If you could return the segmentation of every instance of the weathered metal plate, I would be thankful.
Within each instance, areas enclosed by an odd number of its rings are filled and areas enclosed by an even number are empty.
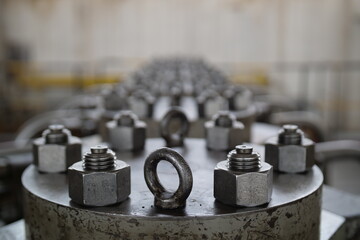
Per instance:
[[[118,154],[118,158],[127,162],[132,168],[132,192],[129,199],[121,204],[108,207],[85,208],[71,202],[68,196],[67,182],[66,175],[58,174],[41,174],[31,165],[25,172],[22,179],[25,190],[25,215],[27,239],[201,239],[272,239],[318,239],[320,225],[322,173],[316,165],[311,171],[304,174],[274,174],[274,187],[272,201],[266,206],[251,208],[236,208],[224,205],[216,201],[213,197],[213,169],[216,163],[225,159],[226,153],[207,151],[204,140],[198,139],[187,139],[183,148],[175,148],[188,162],[192,170],[194,179],[193,189],[189,197],[185,208],[176,210],[161,210],[153,207],[153,196],[147,188],[143,175],[143,166],[145,158],[153,151],[164,146],[164,141],[160,139],[148,139],[146,145],[146,149],[140,153],[126,153]],[[166,187],[178,178],[170,165],[161,165],[158,170],[161,180]],[[253,147],[263,156],[263,146]],[[92,141],[88,141],[85,145],[89,145]]]

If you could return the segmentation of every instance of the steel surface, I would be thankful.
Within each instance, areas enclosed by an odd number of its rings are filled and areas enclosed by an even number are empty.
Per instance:
[[[319,239],[321,203],[321,189],[323,178],[321,171],[316,166],[304,174],[274,174],[274,183],[272,199],[268,205],[251,208],[237,208],[218,203],[213,196],[213,170],[216,163],[226,159],[226,152],[216,152],[206,151],[205,140],[195,139],[186,139],[184,147],[175,148],[187,161],[193,172],[193,189],[189,197],[185,208],[173,210],[158,209],[153,206],[154,197],[147,187],[143,175],[144,160],[153,151],[164,146],[164,141],[160,139],[148,139],[144,151],[137,153],[124,153],[118,154],[118,159],[126,161],[132,167],[132,192],[129,199],[120,204],[106,207],[86,208],[71,202],[68,196],[67,181],[66,175],[60,174],[41,174],[37,172],[34,166],[30,166],[25,172],[22,179],[25,190],[25,215],[27,239],[170,239],[301,239]],[[172,171],[171,167],[159,166],[158,170],[160,180],[165,187],[174,181],[176,172]],[[263,156],[264,148],[259,146],[253,148]]]

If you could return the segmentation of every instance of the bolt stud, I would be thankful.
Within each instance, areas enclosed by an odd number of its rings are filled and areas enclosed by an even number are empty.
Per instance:
[[[239,145],[235,147],[235,149],[230,152],[229,153],[227,157],[229,170],[230,169],[236,171],[256,171],[261,168],[260,156],[257,152],[253,152],[253,148],[249,146],[243,145]]]
[[[111,151],[107,146],[103,146],[99,145],[90,148],[90,152],[85,153],[83,157],[83,167],[86,169],[91,170],[95,170],[99,171],[103,170],[107,170],[111,169],[115,167],[115,163],[116,157],[113,151]]]

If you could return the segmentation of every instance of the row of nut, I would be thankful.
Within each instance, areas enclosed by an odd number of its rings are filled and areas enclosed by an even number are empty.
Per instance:
[[[261,161],[260,155],[248,146],[238,144],[243,142],[242,138],[243,124],[239,122],[228,112],[220,112],[210,121],[205,123],[207,148],[210,150],[225,151],[232,149],[227,156],[227,160],[218,163],[214,170],[214,197],[219,201],[228,205],[248,207],[257,206],[268,203],[271,199],[273,180],[273,170],[285,173],[300,173],[308,171],[314,164],[314,143],[305,137],[302,131],[296,125],[284,125],[278,135],[268,140],[265,145],[265,161]],[[44,131],[42,137],[34,140],[33,145],[34,162],[40,172],[45,173],[68,172],[69,180],[69,197],[76,203],[87,206],[106,206],[124,201],[130,194],[130,166],[123,161],[117,160],[115,153],[105,146],[95,146],[82,156],[82,147],[80,139],[71,135],[70,131],[60,125],[52,125]],[[118,151],[135,151],[143,149],[146,137],[146,124],[138,120],[133,113],[126,111],[119,114],[114,120],[107,123],[107,127],[109,131],[111,147]],[[171,141],[166,143],[171,147]]]
[[[246,126],[255,120],[256,108],[254,104],[252,104],[252,95],[251,91],[241,86],[235,86],[228,84],[225,88],[219,89],[206,88],[201,91],[198,96],[193,97],[192,100],[196,105],[197,113],[199,119],[209,119],[219,111],[224,110],[232,111],[241,122]],[[154,118],[155,107],[160,101],[158,102],[159,98],[144,89],[139,88],[132,90],[127,90],[122,84],[111,88],[105,88],[102,93],[102,103],[105,111],[101,114],[105,121],[111,120],[118,111],[129,109],[135,113],[139,118],[143,119]],[[90,110],[90,112],[96,109],[96,104],[94,99],[84,98],[83,102],[80,105],[81,108]],[[181,106],[183,96],[181,92],[175,96],[170,93],[170,106]]]

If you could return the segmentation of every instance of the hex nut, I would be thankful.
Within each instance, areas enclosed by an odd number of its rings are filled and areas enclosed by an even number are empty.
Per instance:
[[[144,148],[146,137],[146,123],[137,119],[137,117],[132,113],[128,111],[123,111],[118,114],[113,121],[110,121],[106,124],[109,137],[110,144],[114,150],[115,149],[119,151],[134,151],[141,150]],[[119,123],[119,119],[125,116],[130,117],[129,123]]]
[[[103,105],[106,110],[115,111],[117,111],[128,108],[127,95],[127,90],[123,87],[120,85],[110,85],[112,86],[107,86],[103,89],[101,93],[103,101]]]
[[[226,161],[222,161],[217,164],[214,170],[214,197],[219,201],[225,204],[235,206],[252,207],[262,205],[270,202],[272,193],[273,183],[273,169],[270,164],[260,161],[260,157],[258,153],[252,151],[252,147],[241,145],[243,146],[238,146],[228,154],[228,157]]]
[[[229,109],[232,111],[237,111],[244,110],[250,106],[252,101],[253,96],[252,92],[248,89],[242,86],[235,86],[231,85],[224,91],[223,95],[228,99],[229,105]]]
[[[115,160],[116,167],[109,171],[103,171],[99,172],[95,171],[90,171],[83,169],[82,162],[78,162],[68,168],[69,186],[69,194],[71,199],[78,204],[88,206],[103,206],[112,205],[124,201],[130,194],[130,166],[123,161]]]
[[[264,162],[261,163],[261,168],[255,172],[241,172],[229,170],[227,166],[227,161],[223,161],[218,163],[214,170],[214,197],[221,202],[225,204],[236,206],[252,207],[262,205],[270,202],[272,193],[273,177],[273,173],[272,166]]]
[[[124,162],[113,158],[111,163],[104,169],[106,162],[99,162],[98,165],[93,165],[99,167],[99,169],[91,168],[86,167],[86,160],[78,162],[69,167],[68,171],[69,185],[69,195],[73,202],[86,206],[106,206],[115,204],[123,201],[128,198],[131,192],[130,166]],[[110,151],[106,154],[114,155],[112,151]],[[100,159],[104,159],[104,153],[102,155]]]
[[[136,89],[129,98],[129,104],[130,108],[135,114],[141,118],[151,118],[153,114],[153,111],[155,99],[149,92],[143,89]]]
[[[313,141],[302,136],[300,142],[297,144],[287,144],[279,143],[279,137],[273,137],[266,141],[265,146],[265,161],[274,166],[274,170],[287,173],[299,173],[304,172],[312,168],[315,162],[314,158],[315,152],[315,145]]]
[[[55,173],[66,172],[68,167],[74,163],[81,159],[81,150],[82,146],[81,141],[78,137],[71,136],[71,132],[64,128],[64,133],[66,136],[66,141],[58,143],[55,142],[51,143],[46,140],[46,135],[49,134],[49,130],[44,131],[43,136],[34,140],[33,143],[33,155],[34,163],[37,167],[40,172],[49,173]]]
[[[236,145],[244,143],[244,125],[240,122],[235,120],[235,118],[229,113],[219,113],[224,115],[224,117],[229,119],[232,122],[228,124],[217,124],[215,119],[219,118],[219,114],[214,116],[214,118],[210,121],[205,122],[205,130],[206,144],[208,149],[218,151],[223,151],[233,149]]]
[[[315,162],[314,157],[315,150],[315,146],[313,142],[308,139],[304,139],[302,145],[282,145],[277,142],[277,137],[273,137],[268,140],[265,145],[265,161],[274,166],[274,170],[282,172],[291,173],[297,173],[304,172],[312,168]]]

